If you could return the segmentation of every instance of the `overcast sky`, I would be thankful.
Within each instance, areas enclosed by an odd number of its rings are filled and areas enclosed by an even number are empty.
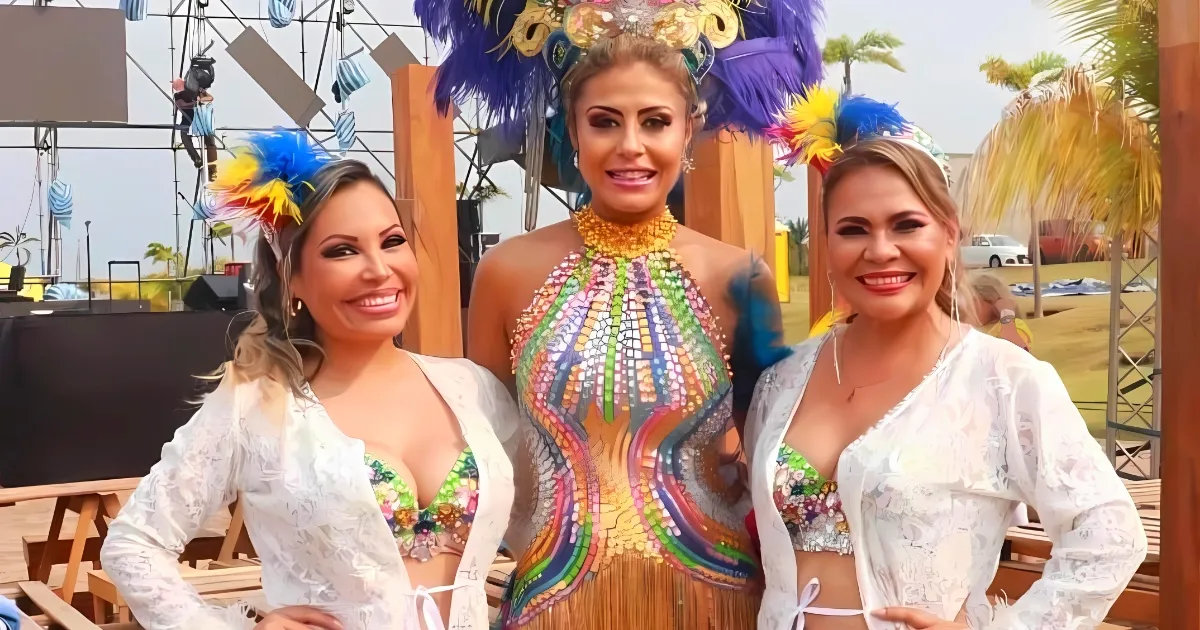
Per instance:
[[[947,153],[970,153],[992,126],[1010,95],[985,83],[977,67],[989,53],[1019,62],[1042,50],[1055,50],[1077,60],[1083,48],[1062,43],[1062,32],[1039,1],[1027,0],[987,3],[971,0],[830,0],[824,33],[856,37],[871,29],[889,30],[905,42],[896,54],[907,70],[903,74],[886,67],[855,66],[854,91],[899,104],[902,113],[928,131]],[[63,129],[58,136],[63,147],[122,147],[102,150],[63,149],[59,177],[74,187],[74,224],[63,236],[63,270],[65,279],[76,279],[77,247],[81,258],[85,220],[91,220],[93,273],[102,278],[108,260],[138,260],[151,240],[175,246],[177,225],[185,248],[191,210],[179,202],[180,221],[176,224],[176,187],[168,131],[94,130]],[[130,123],[168,123],[172,106],[158,88],[168,89],[179,58],[170,56],[171,28],[167,18],[151,17],[140,23],[127,23],[128,51],[156,80],[149,80],[131,63],[127,63]],[[0,231],[22,224],[36,237],[38,205],[46,194],[36,184],[37,154],[31,149],[9,147],[32,144],[32,130],[0,128]],[[268,127],[293,123],[225,52],[220,36],[209,30],[218,74],[212,90],[219,127]],[[391,136],[362,130],[388,130],[391,125],[390,90],[386,75],[364,54],[364,65],[373,82],[351,98],[361,136],[372,149],[391,150]],[[485,205],[484,229],[507,237],[521,231],[521,171],[511,164],[496,167],[491,174],[511,196]],[[259,30],[298,73],[301,67],[300,24],[274,30],[265,22],[246,22]],[[802,178],[777,190],[777,216],[788,219],[805,213],[805,186]],[[415,25],[410,3],[393,0],[366,0],[368,9],[382,22]],[[305,24],[306,71],[310,86],[317,67],[324,24]],[[439,53],[427,46],[419,28],[396,28],[398,34],[419,57],[428,52],[435,64]],[[184,152],[178,152],[179,190],[190,200],[197,174]],[[265,0],[226,0],[242,16],[266,16]],[[561,220],[567,214],[551,198],[543,196],[540,224]],[[234,19],[212,20],[217,30],[231,41],[244,28]],[[383,40],[385,32],[374,25],[355,27],[371,47]],[[338,109],[328,91],[329,64],[327,59],[319,93],[329,104],[325,110],[335,117]],[[167,13],[173,0],[149,0],[152,13]],[[231,15],[219,2],[211,4],[209,16]],[[84,0],[88,6],[116,6],[118,0]],[[840,67],[828,68],[830,84],[840,83]],[[347,50],[352,52],[363,45],[352,35],[347,36]],[[375,167],[389,184],[393,182],[367,155],[357,155]],[[183,37],[183,20],[175,20],[177,46]],[[190,259],[198,264],[199,226]],[[393,167],[390,153],[378,153],[390,171]],[[461,179],[468,164],[460,156],[457,167]],[[239,132],[226,132],[227,142],[236,143]],[[351,19],[370,21],[361,8]],[[239,244],[239,258],[244,258],[248,248]],[[302,0],[307,12],[316,0]],[[116,278],[132,278],[132,273],[116,273]]]

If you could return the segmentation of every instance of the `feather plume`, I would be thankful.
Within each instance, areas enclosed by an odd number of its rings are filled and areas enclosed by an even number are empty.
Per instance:
[[[781,38],[761,38],[753,40],[739,41],[716,51],[715,61],[707,79],[701,85],[701,94],[708,107],[707,129],[728,128],[758,136],[773,123],[777,112],[786,107],[790,95],[804,90],[806,76],[813,74],[788,41]]]
[[[745,412],[749,407],[756,383],[763,372],[779,361],[791,355],[792,349],[783,343],[782,321],[774,284],[762,270],[765,266],[760,259],[752,260],[749,269],[735,275],[730,282],[727,293],[737,309],[738,315],[733,337],[730,367],[732,373],[733,405],[735,410]]]
[[[778,118],[778,122],[766,131],[767,137],[788,151],[779,159],[793,165],[797,161],[814,165],[822,174],[846,147],[860,139],[883,135],[899,135],[909,129],[910,125],[897,110],[895,106],[857,95],[839,96],[832,88],[813,86],[803,92]]]
[[[233,157],[219,164],[217,177],[209,187],[221,207],[218,213],[224,218],[250,218],[276,232],[292,223],[299,223],[302,219],[299,208],[304,198],[312,189],[311,181],[320,168],[331,161],[332,157],[321,147],[312,143],[305,131],[277,129],[271,132],[257,133],[250,136],[247,145],[235,149]]]

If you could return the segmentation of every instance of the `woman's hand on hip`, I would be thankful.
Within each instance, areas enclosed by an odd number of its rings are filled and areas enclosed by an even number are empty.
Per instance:
[[[967,630],[968,626],[964,623],[959,621],[947,621],[921,610],[901,607],[889,607],[876,610],[871,614],[876,618],[901,623],[906,625],[914,630]],[[960,619],[964,616],[960,614]]]
[[[318,630],[343,630],[342,624],[335,618],[315,608],[304,606],[294,606],[277,609],[268,614],[255,626],[254,630]]]

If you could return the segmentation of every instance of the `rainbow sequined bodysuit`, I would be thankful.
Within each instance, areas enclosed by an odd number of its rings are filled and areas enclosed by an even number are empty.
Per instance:
[[[461,555],[477,510],[479,473],[473,454],[468,446],[455,462],[431,504],[423,508],[419,506],[417,496],[390,464],[368,454],[365,459],[370,471],[370,482],[383,515],[396,540],[402,557],[410,557],[423,562],[442,551]]]
[[[786,444],[780,444],[773,496],[775,504],[781,515],[795,550],[807,552],[820,552],[827,551],[845,555],[853,553],[849,526],[842,508],[841,500],[836,481],[827,479],[808,462],[805,457]]]
[[[752,629],[758,606],[752,545],[743,521],[748,507],[733,475],[720,467],[720,448],[731,425],[730,377],[716,322],[704,297],[669,247],[677,225],[667,212],[651,223],[632,227],[607,224],[585,208],[574,217],[585,246],[559,263],[523,315],[514,334],[514,365],[521,411],[532,421],[518,465],[529,465],[526,487],[518,470],[518,505],[533,512],[517,517],[510,538],[516,548],[523,549],[501,615],[503,628],[563,629]]]

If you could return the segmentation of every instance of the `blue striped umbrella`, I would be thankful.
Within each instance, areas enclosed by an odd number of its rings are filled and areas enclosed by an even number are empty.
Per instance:
[[[338,61],[336,70],[337,80],[340,87],[341,101],[345,101],[351,93],[360,89],[370,82],[370,77],[358,62],[351,56]]]
[[[195,111],[190,130],[191,136],[204,137],[215,135],[214,110],[211,103],[200,103],[195,106]]]
[[[215,215],[219,205],[215,194],[206,187],[201,193],[193,207],[193,220],[211,220]]]
[[[72,284],[54,284],[44,290],[43,297],[43,301],[76,300],[84,300],[88,299],[87,292]]]
[[[51,184],[48,195],[48,203],[52,215],[59,224],[66,229],[70,229],[71,219],[73,212],[73,194],[72,187],[56,178]]]
[[[356,139],[356,123],[355,112],[348,110],[343,110],[339,115],[335,123],[334,127],[340,150],[343,158]]]
[[[296,4],[296,0],[268,0],[268,11],[269,21],[272,26],[276,28],[283,28],[289,25],[295,16]]]
[[[124,12],[125,16],[128,21],[141,21],[146,19],[148,10],[148,0],[120,0],[120,9]]]

